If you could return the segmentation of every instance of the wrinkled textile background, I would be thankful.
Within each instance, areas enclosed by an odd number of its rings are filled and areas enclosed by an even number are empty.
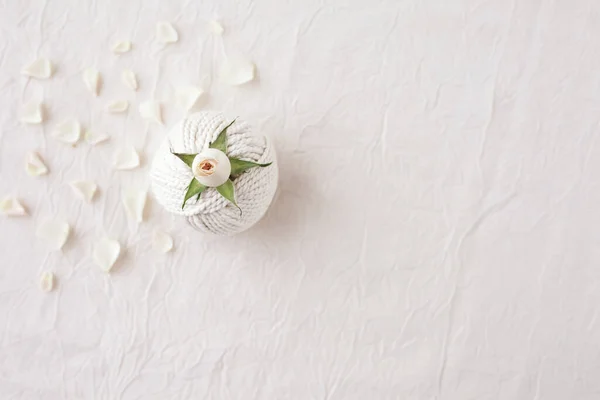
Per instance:
[[[27,218],[0,219],[0,399],[502,399],[600,399],[600,245],[600,89],[600,3],[592,0],[465,1],[429,0],[292,0],[160,1],[0,0],[0,195],[18,195],[33,214]],[[147,188],[150,160],[167,128],[184,115],[170,101],[176,87],[202,83],[210,93],[209,107],[244,117],[276,141],[281,171],[280,190],[268,216],[253,230],[233,238],[202,237],[180,220],[165,214],[150,196],[143,224],[128,222],[120,198],[124,187]],[[72,115],[86,126],[112,135],[109,143],[93,148],[82,142],[74,149],[50,138],[53,125]],[[258,80],[241,88],[221,84],[217,73],[226,58],[247,57],[257,64]],[[52,251],[33,234],[38,223],[49,216],[66,219],[75,231],[61,252]],[[101,271],[90,260],[94,242],[105,235],[120,240],[124,252],[110,276]],[[20,104],[33,98],[45,101],[49,120],[42,126],[23,126],[17,121]],[[115,172],[110,165],[115,149],[132,144],[144,155],[141,169]],[[38,57],[47,57],[58,67],[52,80],[38,82],[19,75],[22,67]],[[164,102],[165,128],[145,123],[137,113],[138,102],[153,98]],[[101,191],[92,205],[77,201],[67,183],[80,178],[97,181]],[[47,177],[31,178],[24,173],[24,155],[37,149],[52,171]],[[164,48],[154,42],[155,23],[170,20],[180,32],[180,42]],[[105,80],[100,98],[93,98],[82,84],[81,71],[96,65]],[[173,234],[175,252],[160,256],[151,247],[151,235],[156,227]],[[141,90],[134,94],[119,81],[123,67],[137,71]],[[54,270],[58,280],[56,291],[46,294],[38,288],[39,274]],[[132,102],[128,115],[108,115],[105,104],[121,97]],[[110,53],[110,46],[119,39],[132,39],[133,51],[120,57]],[[222,39],[207,33],[208,20],[219,18],[227,30]]]

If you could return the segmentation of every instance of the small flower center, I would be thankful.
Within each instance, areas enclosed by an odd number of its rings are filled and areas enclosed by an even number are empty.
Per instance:
[[[203,176],[209,176],[213,174],[216,167],[218,163],[215,159],[206,159],[199,163],[197,168],[198,170],[198,175]]]

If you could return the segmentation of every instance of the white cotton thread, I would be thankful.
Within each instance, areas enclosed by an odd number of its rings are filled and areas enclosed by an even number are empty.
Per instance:
[[[186,217],[189,223],[199,231],[222,235],[231,235],[246,230],[260,220],[267,210],[277,189],[278,171],[275,151],[269,140],[265,137],[252,134],[250,125],[238,119],[227,131],[229,156],[259,163],[272,163],[269,167],[251,168],[234,180],[236,201],[241,211],[224,198],[213,188],[206,189],[197,201],[195,196],[187,201],[185,207],[181,207],[188,186],[193,176],[190,168],[170,152],[195,154],[207,147],[230,121],[222,113],[205,111],[190,115],[173,127],[155,155],[151,170],[152,189],[156,199],[168,212]]]

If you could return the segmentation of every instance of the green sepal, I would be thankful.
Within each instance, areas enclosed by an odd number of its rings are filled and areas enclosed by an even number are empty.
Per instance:
[[[171,153],[176,156],[181,160],[187,165],[191,168],[193,163],[193,161],[197,154],[193,154],[175,153]]]
[[[194,178],[193,178],[188,186],[184,199],[182,206],[182,211],[188,199],[195,195],[199,196],[196,198],[199,199],[200,195],[207,187],[199,182]]]
[[[217,149],[225,153],[226,153],[227,149],[227,137],[226,132],[229,127],[237,120],[235,118],[231,123],[226,126],[219,134],[215,140],[215,141],[210,144],[209,147]]]
[[[229,158],[231,165],[231,175],[238,175],[242,173],[251,168],[258,167],[266,167],[272,164],[272,162],[262,164],[230,157]]]
[[[226,199],[229,201],[239,209],[239,207],[236,202],[235,199],[235,194],[233,182],[232,182],[229,178],[225,183],[217,187],[216,188],[219,193]]]

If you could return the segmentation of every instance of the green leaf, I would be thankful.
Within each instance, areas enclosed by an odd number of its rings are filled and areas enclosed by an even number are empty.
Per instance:
[[[228,200],[237,207],[239,208],[235,200],[235,195],[233,182],[229,179],[225,183],[221,185],[216,188],[219,193],[226,199]]]
[[[197,154],[191,154],[175,153],[171,153],[176,156],[180,159],[187,165],[191,168],[192,166],[193,161]]]
[[[198,199],[200,195],[207,187],[203,185],[194,178],[193,178],[188,186],[184,199],[182,206],[182,211],[188,199],[195,195],[199,196],[196,198]]]
[[[271,162],[264,164],[257,163],[249,161],[237,159],[230,157],[229,158],[231,165],[231,175],[238,175],[242,173],[251,168],[258,167],[266,167],[272,164]]]
[[[235,118],[231,123],[226,126],[219,134],[215,140],[215,141],[211,143],[209,147],[217,149],[225,153],[226,153],[227,149],[227,139],[226,132],[229,127],[237,120]]]

